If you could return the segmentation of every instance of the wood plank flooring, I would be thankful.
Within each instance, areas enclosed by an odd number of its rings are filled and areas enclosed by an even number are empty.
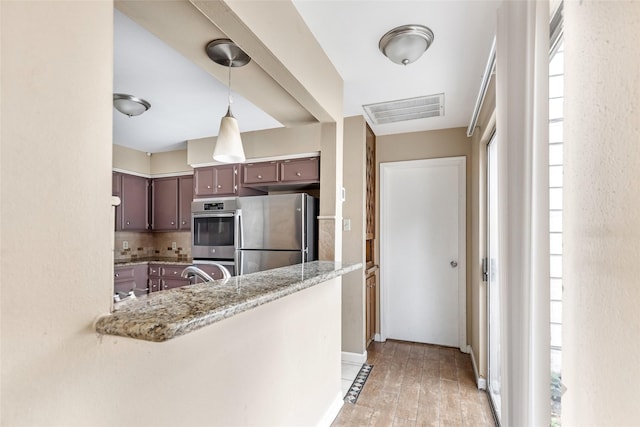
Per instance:
[[[421,344],[388,340],[384,343],[373,342],[368,349],[368,363],[375,365],[355,405],[346,402],[332,425],[334,427],[349,426],[495,426],[486,394],[476,388],[470,356],[461,352],[457,349]]]

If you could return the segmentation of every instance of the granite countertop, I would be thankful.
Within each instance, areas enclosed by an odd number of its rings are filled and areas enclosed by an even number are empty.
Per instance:
[[[193,331],[216,322],[361,268],[362,264],[344,264],[331,261],[314,261],[306,263],[240,276],[153,293],[133,300],[116,308],[113,313],[99,318],[96,323],[96,331],[101,334],[115,335],[156,342],[162,342]]]
[[[160,264],[183,265],[187,266],[193,264],[193,260],[189,258],[190,259],[180,259],[160,257],[145,257],[141,258],[127,260],[114,260],[114,266],[116,267],[137,265],[144,264]]]

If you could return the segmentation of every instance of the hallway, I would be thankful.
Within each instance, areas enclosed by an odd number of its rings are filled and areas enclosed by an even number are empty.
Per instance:
[[[384,343],[373,342],[368,349],[368,363],[374,366],[356,403],[345,403],[332,427],[361,425],[382,426],[493,426],[494,423],[486,394],[476,388],[470,356],[456,349],[429,345],[388,340]]]

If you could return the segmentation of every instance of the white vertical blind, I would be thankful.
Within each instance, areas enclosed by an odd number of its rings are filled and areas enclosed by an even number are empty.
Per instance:
[[[549,67],[549,175],[550,209],[549,213],[550,255],[550,348],[551,390],[551,418],[552,426],[560,425],[561,405],[560,407],[561,391],[562,335],[562,202],[563,180],[563,143],[564,137],[563,126],[564,116],[563,111],[564,89],[564,45],[560,43],[556,51],[551,54]]]

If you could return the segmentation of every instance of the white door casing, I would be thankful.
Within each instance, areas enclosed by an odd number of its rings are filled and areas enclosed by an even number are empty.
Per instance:
[[[380,202],[380,278],[381,282],[380,321],[382,341],[391,338],[459,347],[462,352],[467,352],[466,333],[466,157],[453,157],[448,158],[381,163],[380,176],[381,197]]]

